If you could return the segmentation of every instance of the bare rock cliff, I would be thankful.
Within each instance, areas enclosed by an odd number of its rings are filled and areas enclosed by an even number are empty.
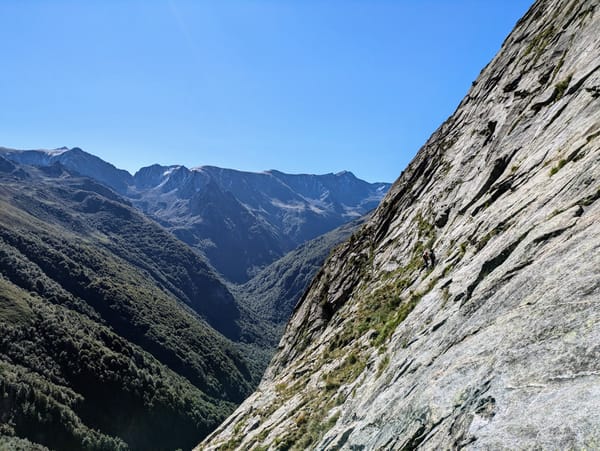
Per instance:
[[[332,254],[297,307],[276,354],[258,390],[198,449],[517,449],[596,449],[600,448],[600,191],[600,6],[597,0],[540,0],[522,17],[492,62],[484,69],[454,114],[436,131],[394,185],[370,221]],[[433,268],[423,268],[423,249],[432,248],[437,258]]]

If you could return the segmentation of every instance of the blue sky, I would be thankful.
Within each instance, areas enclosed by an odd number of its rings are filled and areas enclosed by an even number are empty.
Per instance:
[[[295,173],[322,173],[348,170],[369,181],[394,181],[431,133],[452,113],[480,71],[498,51],[502,42],[531,4],[532,0],[330,0],[252,0],[238,1],[130,0],[78,1],[56,0],[0,1],[0,102],[0,146],[19,148],[79,147],[131,172],[150,164],[213,165],[253,171],[275,169]]]

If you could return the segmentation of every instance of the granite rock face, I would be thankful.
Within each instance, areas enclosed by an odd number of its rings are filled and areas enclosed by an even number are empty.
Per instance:
[[[600,4],[591,0],[538,0],[519,22],[491,63],[484,69],[454,114],[434,134],[399,178],[367,224],[331,255],[296,308],[260,388],[197,449],[594,449],[600,447],[600,119]],[[434,250],[436,263],[425,269],[422,254],[427,247]]]

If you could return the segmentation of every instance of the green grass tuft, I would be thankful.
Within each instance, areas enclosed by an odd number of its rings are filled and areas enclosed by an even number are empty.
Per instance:
[[[562,159],[556,164],[556,165],[551,168],[550,172],[550,176],[552,176],[556,174],[560,169],[566,165],[567,161],[568,160]]]

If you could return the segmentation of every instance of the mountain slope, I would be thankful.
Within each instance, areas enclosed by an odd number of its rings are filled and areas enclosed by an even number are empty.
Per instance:
[[[262,270],[246,283],[233,288],[237,297],[244,305],[248,305],[260,317],[281,326],[285,324],[290,317],[298,301],[334,247],[344,241],[362,225],[367,218],[363,217],[335,229],[298,247]]]
[[[239,347],[221,334],[238,339],[240,310],[230,292],[195,253],[107,188],[90,179],[70,174],[60,163],[38,169],[14,164],[0,157],[0,365],[0,389],[3,401],[0,411],[0,435],[14,435],[54,449],[169,449],[192,446],[198,435],[205,435],[249,393],[261,370],[250,358],[242,357]]]
[[[159,180],[156,186],[136,190],[132,197],[134,203],[138,208],[159,221],[183,241],[201,251],[216,269],[220,271],[226,278],[235,282],[245,280],[251,267],[255,265],[266,265],[285,253],[277,230],[252,212],[237,199],[230,191],[226,191],[208,175],[182,167],[161,168],[166,175]],[[146,173],[145,168],[136,174],[136,181],[144,188],[150,183],[147,177],[140,178],[140,173]]]
[[[455,449],[595,449],[600,441],[600,367],[600,321],[598,317],[600,246],[600,12],[596,0],[539,0],[516,25],[498,54],[482,72],[454,114],[430,138],[362,230],[333,253],[297,307],[260,387],[199,449]],[[423,249],[434,249],[437,264],[424,269]]]

